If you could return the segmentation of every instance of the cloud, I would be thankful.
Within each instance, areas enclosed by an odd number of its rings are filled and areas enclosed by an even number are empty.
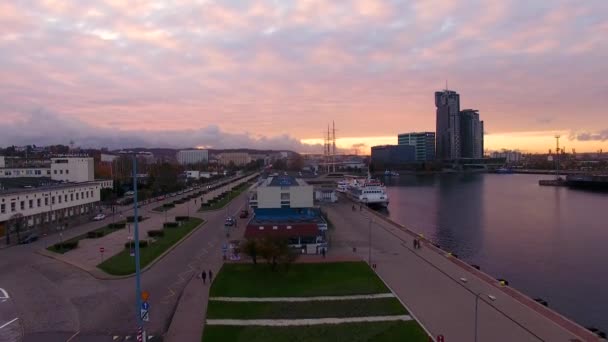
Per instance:
[[[606,129],[596,132],[571,132],[569,136],[570,141],[571,140],[584,141],[603,141],[601,142],[608,140],[608,129]]]
[[[39,109],[26,113],[21,113],[20,119],[0,126],[0,145],[20,145],[33,144],[37,145],[66,144],[72,140],[80,147],[107,147],[112,149],[142,147],[160,147],[183,148],[201,146],[206,146],[210,148],[242,148],[284,150],[313,153],[321,150],[323,146],[312,144],[304,144],[288,135],[283,135],[270,137],[262,136],[255,136],[245,133],[234,134],[223,131],[217,126],[209,126],[197,129],[152,131],[138,130],[126,130],[95,127],[77,119],[67,118],[44,109]]]

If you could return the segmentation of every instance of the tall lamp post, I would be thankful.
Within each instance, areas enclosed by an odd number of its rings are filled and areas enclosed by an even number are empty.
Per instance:
[[[371,251],[372,233],[372,228],[373,218],[370,217],[369,222],[369,230],[368,249],[368,263],[371,268]]]
[[[136,282],[135,286],[136,294],[136,308],[135,312],[137,316],[138,331],[143,331],[143,322],[140,311],[141,305],[141,285],[140,262],[140,253],[138,224],[139,220],[138,215],[138,203],[137,180],[137,162],[136,155],[133,155],[133,181],[134,203],[134,223],[134,242],[135,260]]]

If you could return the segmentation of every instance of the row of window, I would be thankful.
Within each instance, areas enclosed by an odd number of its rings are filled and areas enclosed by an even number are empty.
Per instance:
[[[43,170],[36,169],[34,170],[8,170],[4,171],[4,175],[7,176],[24,176],[41,175],[43,174]],[[50,170],[46,170],[45,173],[46,175],[50,175]]]
[[[53,169],[53,174],[58,174],[58,170],[59,172],[59,174],[64,174],[64,170],[60,169],[62,170],[59,170],[55,169],[54,171]],[[69,170],[66,169],[65,172],[65,174],[69,174]]]
[[[51,196],[50,199],[51,206],[56,203],[60,204],[82,199],[89,198],[94,198],[93,190],[84,191],[63,195]],[[22,211],[26,210],[26,203],[28,209],[31,209],[42,206],[42,197],[37,199],[29,199],[27,202],[24,200],[17,202],[10,202],[10,208],[9,213],[11,212]],[[8,207],[3,202],[0,206],[0,213],[2,214],[7,213]],[[44,197],[44,206],[49,206],[49,197]],[[19,203],[19,210],[17,210],[17,203]]]

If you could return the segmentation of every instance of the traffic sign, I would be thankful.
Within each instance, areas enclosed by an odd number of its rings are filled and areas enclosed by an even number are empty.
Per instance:
[[[140,312],[142,321],[147,322],[149,322],[149,311],[141,309]]]
[[[104,253],[105,250],[104,247],[100,247],[99,250],[100,253]]]
[[[148,311],[150,307],[149,302],[145,301],[143,303],[142,301],[141,309],[144,310]]]
[[[148,300],[149,296],[149,292],[147,291],[142,291],[141,294],[141,298],[145,303]]]

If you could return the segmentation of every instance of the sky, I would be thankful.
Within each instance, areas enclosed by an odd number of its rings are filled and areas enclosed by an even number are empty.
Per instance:
[[[435,130],[434,92],[448,87],[460,93],[461,107],[478,109],[486,127],[485,145],[488,150],[515,149],[542,153],[555,146],[554,134],[561,134],[561,146],[579,151],[608,150],[608,0],[464,0],[382,1],[360,0],[177,0],[167,1],[111,0],[89,1],[24,0],[0,1],[0,145],[74,143],[84,147],[157,147],[270,148],[322,153],[322,137],[328,125],[335,121],[339,146],[345,151],[367,153],[373,144],[397,144],[397,133]]]

